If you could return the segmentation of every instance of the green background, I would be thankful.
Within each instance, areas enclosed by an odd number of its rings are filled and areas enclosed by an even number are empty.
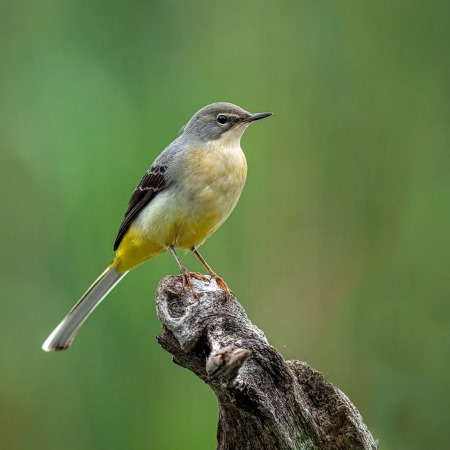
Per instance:
[[[218,409],[213,393],[191,373],[175,365],[153,337],[161,330],[154,309],[154,290],[162,276],[178,272],[169,254],[163,255],[134,270],[87,322],[70,352],[47,355],[39,349],[44,339],[113,257],[112,246],[128,197],[148,166],[196,110],[213,101],[231,101],[253,112],[272,111],[274,116],[251,126],[241,141],[249,163],[248,181],[239,204],[229,220],[201,249],[208,262],[227,281],[254,321],[286,358],[305,360],[351,397],[383,450],[444,449],[449,441],[448,412],[450,408],[450,51],[449,1],[242,1],[214,2],[62,0],[0,0],[0,162],[1,174],[0,447],[9,450],[100,449],[213,449]],[[191,270],[202,270],[191,254],[182,259]]]

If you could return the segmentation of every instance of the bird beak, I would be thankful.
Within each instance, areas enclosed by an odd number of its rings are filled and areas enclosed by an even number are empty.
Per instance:
[[[269,112],[265,112],[263,113],[259,113],[251,114],[249,118],[248,119],[249,122],[251,122],[265,118],[272,115],[273,114]]]

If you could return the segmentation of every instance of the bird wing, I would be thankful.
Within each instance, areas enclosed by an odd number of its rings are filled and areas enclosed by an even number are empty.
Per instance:
[[[156,161],[145,174],[133,193],[128,203],[124,216],[124,218],[119,228],[117,236],[114,245],[114,251],[116,251],[126,232],[133,221],[149,202],[161,191],[167,186],[167,183],[165,175],[167,169],[167,165],[156,164]]]

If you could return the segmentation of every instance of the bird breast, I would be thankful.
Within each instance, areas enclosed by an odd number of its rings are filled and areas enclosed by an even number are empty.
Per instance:
[[[145,207],[131,227],[134,231],[154,246],[162,249],[172,245],[176,247],[189,249],[200,245],[223,223],[233,210],[239,198],[246,179],[247,167],[245,156],[239,146],[216,149],[191,148],[173,163],[170,172],[171,184],[165,190],[160,193]]]
[[[183,211],[183,219],[179,226],[175,246],[186,247],[198,246],[223,223],[233,210],[239,198],[246,180],[247,165],[244,153],[239,146],[217,149],[211,148],[207,149],[193,148],[187,153],[184,161],[185,169],[180,171],[183,175],[179,176],[178,191],[180,203],[180,211]]]
[[[188,202],[195,208],[199,208],[199,214],[215,215],[227,217],[234,207],[239,198],[246,179],[247,167],[245,156],[240,147],[231,148],[213,149],[206,150],[202,149],[194,149],[186,161],[188,168],[184,182]]]

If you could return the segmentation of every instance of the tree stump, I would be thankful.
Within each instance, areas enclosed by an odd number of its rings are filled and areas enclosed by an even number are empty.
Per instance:
[[[241,304],[234,298],[226,298],[224,293],[213,280],[209,283],[191,279],[198,298],[194,298],[190,289],[183,289],[181,276],[168,276],[161,281],[157,290],[157,311],[164,330],[157,338],[161,346],[172,355],[175,363],[194,372],[196,376],[208,384],[217,395],[219,407],[219,420],[217,434],[217,449],[282,450],[294,449],[349,450],[377,450],[377,445],[364,423],[360,414],[344,393],[327,381],[322,375],[303,361],[285,361],[278,351],[269,344],[263,332],[250,322]]]

